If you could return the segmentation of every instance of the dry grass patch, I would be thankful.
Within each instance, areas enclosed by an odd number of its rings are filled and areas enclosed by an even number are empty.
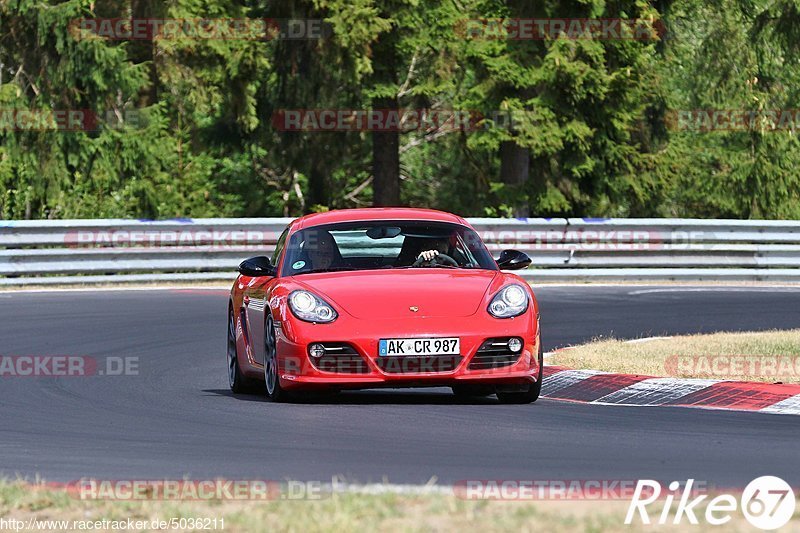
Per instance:
[[[645,526],[637,522],[629,526],[624,525],[628,501],[469,501],[447,494],[416,495],[384,494],[337,494],[315,501],[270,501],[266,502],[220,501],[186,502],[154,501],[121,502],[76,499],[62,491],[0,481],[0,520],[62,520],[75,521],[128,520],[169,520],[175,518],[199,518],[218,519],[217,531],[234,532],[332,532],[369,531],[486,533],[491,532],[533,532],[537,531],[574,532],[685,531],[687,526]],[[734,513],[732,521],[725,526],[726,531],[752,531],[740,513]],[[692,532],[720,531],[713,526],[705,525],[691,526]],[[655,503],[650,516],[657,521],[661,508]],[[55,531],[75,531],[75,528],[51,527]],[[224,529],[220,528],[220,520],[224,520]],[[141,531],[154,531],[150,526]]]
[[[795,330],[735,333],[724,332],[720,333],[676,336],[670,338],[633,342],[614,339],[601,339],[557,352],[548,360],[549,364],[574,368],[594,369],[619,373],[694,378],[728,379],[777,383],[800,383],[800,328]]]

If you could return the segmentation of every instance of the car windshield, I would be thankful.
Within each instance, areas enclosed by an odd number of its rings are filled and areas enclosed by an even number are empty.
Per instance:
[[[292,275],[343,270],[358,270],[424,268],[477,269],[497,270],[497,265],[476,233],[467,227],[456,224],[431,222],[398,222],[376,221],[333,224],[308,228],[293,234],[287,246],[283,264],[283,275]]]

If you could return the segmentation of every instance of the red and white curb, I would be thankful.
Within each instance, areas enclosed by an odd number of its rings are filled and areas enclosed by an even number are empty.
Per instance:
[[[800,385],[742,382],[707,379],[683,379],[612,373],[592,370],[577,370],[545,365],[542,396],[549,399],[572,401],[604,405],[645,406],[672,406],[741,411],[754,411],[766,413],[800,415]]]

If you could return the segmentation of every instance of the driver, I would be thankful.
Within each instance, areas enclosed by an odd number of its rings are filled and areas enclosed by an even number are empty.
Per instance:
[[[430,261],[440,254],[445,254],[448,249],[448,245],[447,241],[439,239],[432,241],[432,248],[421,252],[416,259],[424,261]]]
[[[314,270],[322,270],[327,269],[339,262],[340,258],[336,244],[331,234],[328,231],[321,230],[307,234],[304,250]]]

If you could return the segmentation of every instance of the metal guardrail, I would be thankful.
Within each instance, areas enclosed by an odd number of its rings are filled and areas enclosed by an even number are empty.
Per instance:
[[[533,282],[599,280],[603,281],[668,280],[727,280],[800,281],[800,221],[707,220],[685,219],[510,219],[478,218],[469,219],[494,255],[509,247],[528,253],[534,261],[532,267],[519,273]],[[105,283],[126,282],[218,280],[234,280],[236,265],[247,256],[270,254],[283,228],[292,220],[287,218],[257,218],[251,219],[181,219],[162,221],[104,220],[0,221],[0,285]]]

